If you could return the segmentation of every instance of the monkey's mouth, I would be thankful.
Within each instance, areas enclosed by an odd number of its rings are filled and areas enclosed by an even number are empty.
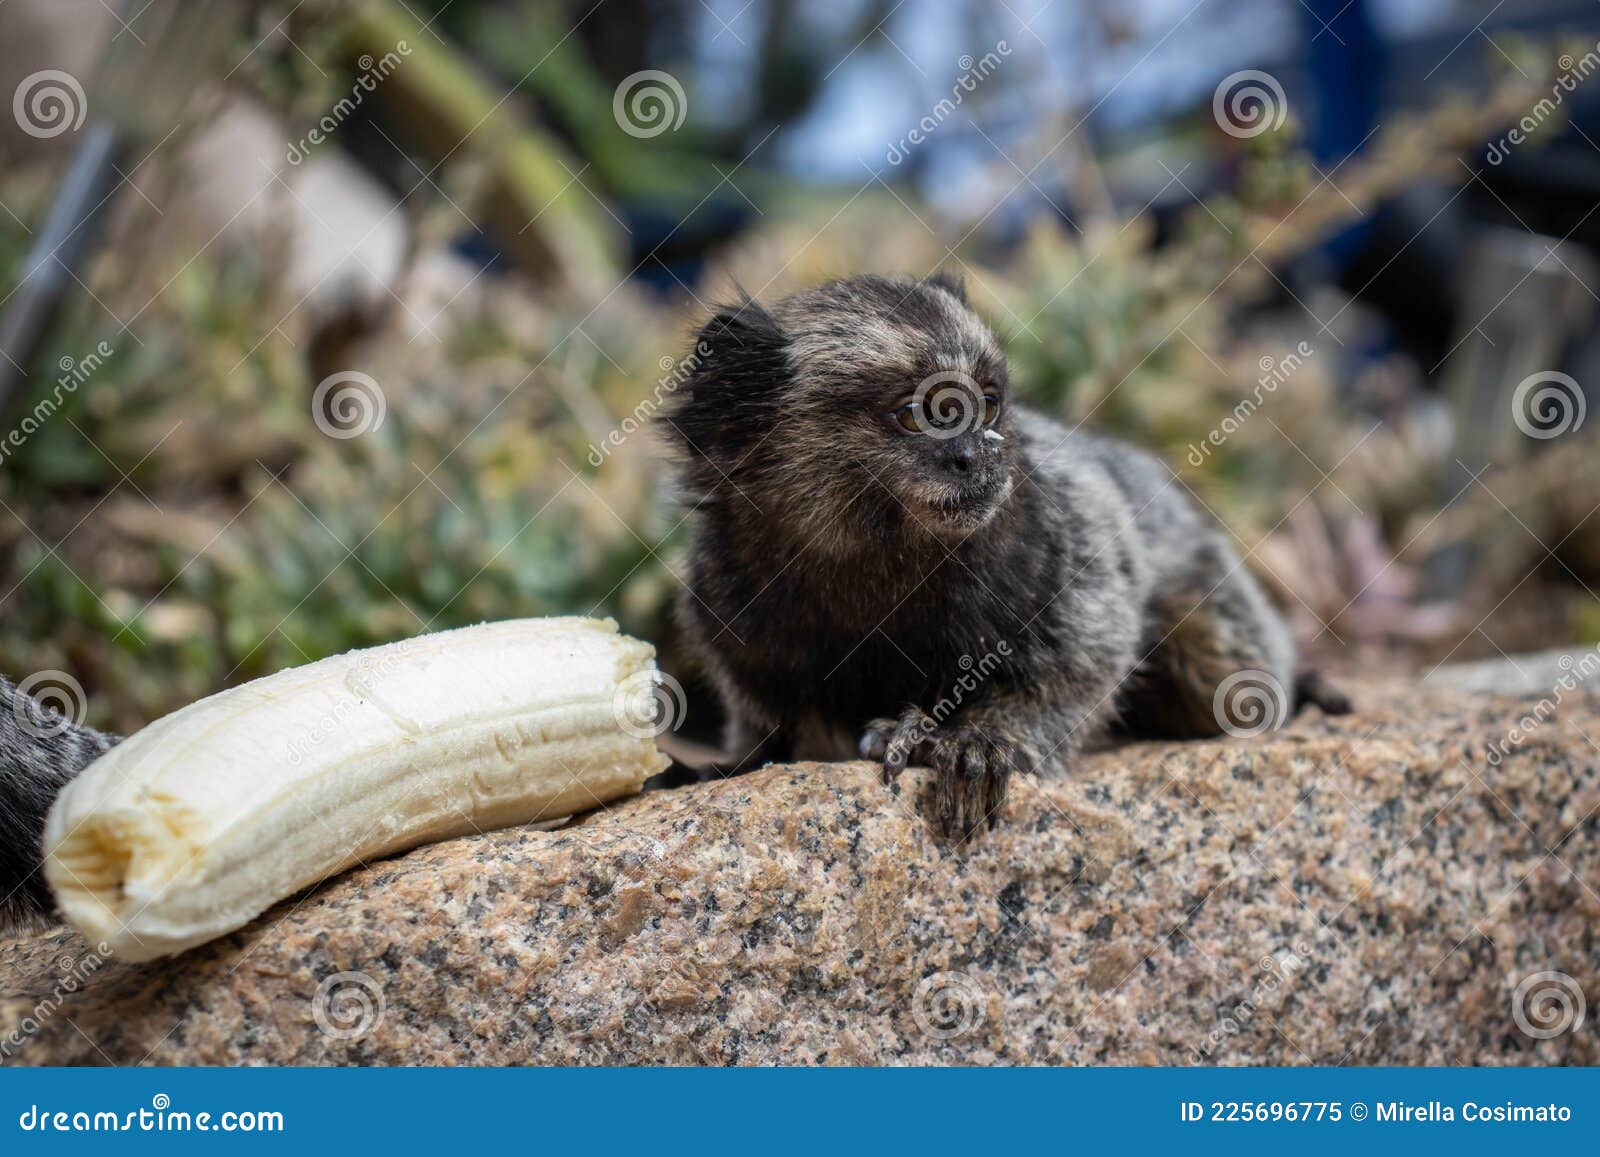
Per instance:
[[[937,532],[952,533],[967,533],[980,528],[992,518],[1010,495],[1012,488],[1011,480],[1007,478],[1002,485],[986,487],[976,491],[956,490],[942,490],[936,493],[920,492],[912,496],[914,510],[920,522]]]
[[[987,495],[971,496],[963,494],[956,494],[947,496],[922,499],[921,504],[926,511],[937,518],[949,521],[961,521],[971,517],[976,513],[982,513],[991,508]]]

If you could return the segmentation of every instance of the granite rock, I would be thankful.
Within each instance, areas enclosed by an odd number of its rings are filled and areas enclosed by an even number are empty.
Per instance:
[[[1370,683],[1356,688],[1358,715],[1332,720],[1310,711],[1281,732],[1252,739],[1124,746],[1087,756],[1070,779],[1019,785],[999,829],[968,848],[943,843],[921,818],[929,780],[914,770],[891,790],[868,764],[774,766],[735,780],[633,798],[558,831],[518,829],[444,843],[360,868],[281,905],[248,928],[170,962],[122,964],[60,927],[0,943],[0,1054],[8,1063],[369,1064],[665,1063],[1506,1064],[1600,1062],[1593,1019],[1577,1009],[1600,998],[1600,692],[1579,687],[1536,716],[1536,701]]]

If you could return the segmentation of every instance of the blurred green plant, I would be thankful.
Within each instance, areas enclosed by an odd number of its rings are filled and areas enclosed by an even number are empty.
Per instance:
[[[655,551],[667,527],[651,502],[655,482],[636,449],[611,461],[603,479],[586,462],[585,448],[641,388],[619,365],[631,352],[654,368],[656,328],[588,320],[608,345],[604,358],[568,317],[523,308],[513,320],[486,311],[455,332],[433,358],[418,358],[393,331],[379,335],[371,357],[387,399],[383,423],[356,438],[332,438],[312,418],[313,386],[292,323],[274,329],[282,305],[270,272],[244,261],[190,261],[126,333],[93,302],[74,307],[34,374],[47,388],[59,362],[106,342],[112,353],[0,467],[0,616],[0,669],[20,673],[52,665],[71,669],[94,691],[102,721],[127,727],[230,683],[356,647],[492,618],[573,611],[618,615],[632,631],[655,634],[661,597],[636,594],[665,578]],[[17,269],[20,226],[0,227],[1,286]],[[117,278],[116,257],[98,260],[91,282]]]

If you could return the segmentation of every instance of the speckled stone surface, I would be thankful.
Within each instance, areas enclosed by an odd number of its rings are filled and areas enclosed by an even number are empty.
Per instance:
[[[1368,684],[1357,689],[1359,715],[1332,721],[1311,712],[1281,733],[1252,740],[1128,746],[1090,756],[1070,781],[1022,784],[999,830],[968,851],[941,843],[916,813],[928,780],[914,771],[891,793],[867,764],[778,766],[732,781],[633,799],[559,832],[515,830],[433,846],[356,871],[280,906],[248,929],[171,962],[87,966],[92,948],[64,929],[0,943],[0,1051],[10,1063],[632,1063],[1507,1064],[1600,1062],[1592,1009],[1600,995],[1600,693],[1579,690],[1518,746],[1505,733],[1535,702]],[[1561,994],[1591,1006],[1580,1024],[1562,1013]],[[1491,741],[1506,748],[1497,766],[1484,757]]]

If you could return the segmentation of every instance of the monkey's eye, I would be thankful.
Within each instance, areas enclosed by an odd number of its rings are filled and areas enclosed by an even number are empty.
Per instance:
[[[892,412],[892,418],[901,428],[910,433],[923,433],[927,428],[922,412],[922,405],[915,401],[906,403]]]
[[[999,418],[1001,411],[1001,401],[997,395],[985,393],[983,397],[983,406],[981,424],[985,427],[992,426]]]

